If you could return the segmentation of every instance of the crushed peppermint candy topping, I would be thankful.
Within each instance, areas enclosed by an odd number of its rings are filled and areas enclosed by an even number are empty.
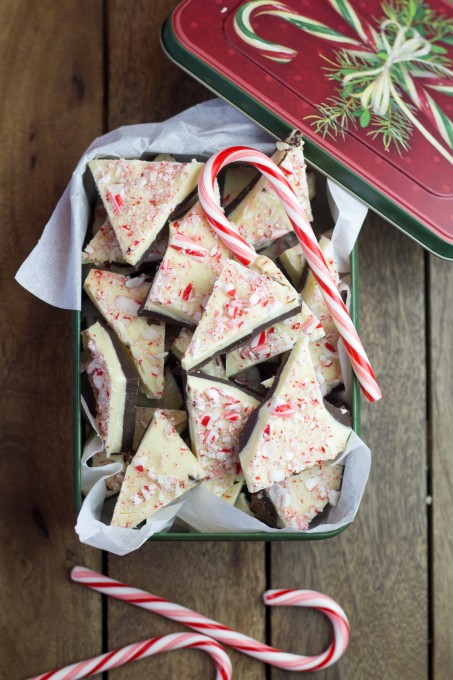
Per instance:
[[[280,273],[275,274],[276,266],[267,258],[260,256],[253,264],[254,268],[246,267],[232,260],[228,260],[215,284],[204,313],[182,360],[183,369],[188,370],[204,361],[215,352],[219,352],[222,348],[234,343],[263,325],[263,321],[269,320],[269,326],[276,319],[297,309],[299,305],[299,295]],[[258,353],[260,361],[264,350],[259,348]],[[252,342],[256,346],[257,342],[254,338]]]
[[[266,492],[274,507],[278,518],[279,527],[289,526],[300,530],[308,530],[310,522],[329,504],[335,506],[338,502],[340,495],[340,489],[343,471],[343,465],[332,465],[328,463],[318,463],[312,467],[294,476],[279,482],[270,487]]]
[[[152,283],[144,308],[148,312],[163,314],[173,319],[195,325],[200,319],[208,301],[215,281],[229,255],[229,251],[219,239],[206,220],[200,204],[196,203],[194,207],[181,219],[170,224],[170,236],[168,249]]]
[[[301,335],[282,370],[270,398],[261,406],[253,431],[241,451],[240,458],[246,481],[250,492],[255,492],[268,487],[275,481],[273,472],[285,470],[285,477],[290,477],[320,462],[333,459],[344,449],[351,430],[334,419],[325,407],[310,356],[310,343],[307,336]]]
[[[148,324],[148,320],[137,315],[138,309],[145,300],[149,285],[143,277],[137,277],[141,283],[135,284],[136,279],[127,277],[113,272],[91,269],[84,283],[85,290],[105,319],[118,336],[122,344],[127,347],[135,367],[144,385],[147,395],[151,398],[160,398],[163,390],[164,357],[162,355],[164,348],[165,328],[163,323]],[[134,286],[127,285],[134,280]]]
[[[290,350],[294,345],[301,333],[308,334],[313,341],[322,336],[324,332],[316,316],[308,309],[307,305],[303,304],[300,312],[294,316],[277,323],[263,331],[239,348],[227,354],[226,365],[226,376],[232,376],[261,362]]]
[[[238,460],[237,443],[240,431],[251,414],[258,404],[256,399],[233,386],[226,385],[211,380],[189,375],[187,381],[187,403],[192,444],[198,459],[209,478],[220,477],[237,473]]]

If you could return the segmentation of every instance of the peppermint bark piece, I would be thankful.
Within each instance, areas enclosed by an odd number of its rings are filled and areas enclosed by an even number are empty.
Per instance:
[[[98,266],[107,263],[126,264],[118,240],[108,218],[97,231],[82,253],[82,264],[94,264]],[[163,230],[158,235],[145,255],[142,261],[151,262],[162,259],[166,249],[168,239]]]
[[[192,339],[181,361],[182,367],[187,371],[201,366],[216,356],[244,343],[262,330],[277,322],[294,315],[301,303],[298,294],[285,278],[275,264],[267,258],[259,256],[248,268],[232,260],[228,260],[215,284],[203,315],[195,331]]]
[[[149,284],[144,277],[130,278],[116,273],[93,269],[89,273],[84,282],[84,290],[99,310],[109,325],[115,332],[131,360],[142,382],[146,395],[150,398],[160,398],[163,392],[164,352],[165,325],[161,323],[148,324],[146,319],[138,317],[137,312],[144,300],[148,291]]]
[[[132,450],[136,451],[138,448],[145,432],[152,420],[157,409],[158,410],[165,414],[170,423],[179,435],[187,428],[187,415],[185,411],[172,409],[159,409],[148,407],[144,407],[138,406],[136,410],[135,427]]]
[[[311,521],[329,504],[336,505],[339,495],[343,471],[343,465],[333,465],[329,463],[319,463],[298,474],[272,486],[265,492],[267,497],[272,503],[277,519],[277,523],[280,528],[288,526],[304,531],[308,528]]]
[[[344,449],[352,429],[340,423],[331,415],[324,404],[310,354],[308,336],[301,335],[276,378],[266,401],[252,417],[241,434],[240,443],[240,460],[249,492],[256,492],[271,486],[318,463],[336,458]]]
[[[114,334],[98,322],[82,333],[83,346],[89,357],[89,361],[86,365],[86,372],[95,396],[97,414],[96,421],[104,446],[107,456],[129,449],[132,443],[138,388],[138,377],[130,364]]]
[[[173,211],[196,186],[203,164],[195,161],[188,163],[181,163],[165,161],[158,162],[118,159],[98,159],[90,161],[89,165],[112,226],[116,234],[124,259],[130,264],[135,265],[146,252]]]
[[[163,316],[182,324],[193,327],[199,322],[216,280],[230,254],[228,249],[220,240],[211,228],[204,215],[201,205],[198,201],[193,208],[181,219],[169,224],[170,235],[167,251],[155,277],[146,301],[140,313],[159,318]]]
[[[94,455],[91,460],[91,467],[102,467],[110,464],[114,462],[117,463],[121,463],[122,467],[121,471],[114,475],[105,479],[106,493],[106,498],[108,498],[119,493],[122,484],[124,480],[125,473],[130,461],[130,457],[122,454],[113,454],[108,457],[104,450]]]
[[[182,328],[179,334],[171,346],[170,351],[180,360],[187,349],[193,336],[193,332],[187,328]],[[225,378],[225,369],[221,359],[217,357],[203,366],[203,373],[216,378]]]
[[[337,346],[340,336],[322,295],[321,291],[313,275],[310,270],[302,294],[302,298],[309,308],[319,319],[324,331],[324,336],[310,344],[310,351],[316,375],[321,387],[322,396],[329,394],[335,387],[343,382]],[[331,273],[337,285],[339,284],[339,277],[334,258],[332,242],[327,237],[322,237],[319,242],[320,248],[324,255]]]
[[[226,376],[229,377],[291,349],[301,333],[308,335],[312,341],[324,335],[324,331],[315,315],[311,312],[304,302],[300,313],[283,321],[277,323],[262,331],[241,347],[227,354],[226,359]]]
[[[202,482],[202,486],[207,489],[212,493],[231,505],[235,505],[236,502],[244,483],[244,477],[241,471],[236,474],[226,475],[222,477],[209,479]]]
[[[280,262],[292,283],[297,288],[301,282],[302,277],[306,264],[306,259],[300,244],[298,244],[284,251],[279,257]]]
[[[280,200],[265,178],[261,177],[237,207],[233,209],[229,215],[229,219],[236,224],[240,234],[249,244],[259,250],[265,247],[274,240],[291,231],[292,227]],[[308,219],[312,221],[312,216],[306,174],[306,166],[303,154],[303,142],[301,133],[296,131],[284,142],[278,142],[276,151],[271,158],[281,169],[295,191],[301,205]]]
[[[256,180],[260,177],[259,172],[252,166],[244,164],[230,164],[225,169],[225,176],[222,194],[222,206],[226,209],[238,198],[243,191],[247,191],[248,187]]]
[[[242,486],[243,478],[239,462],[237,448],[239,434],[249,417],[259,404],[257,399],[227,381],[221,381],[208,377],[187,375],[187,404],[191,445],[201,465],[209,479],[208,488],[219,497],[230,496],[226,501],[233,503]]]
[[[158,510],[187,492],[204,479],[205,475],[198,461],[173,427],[163,411],[157,409],[135,455],[127,469],[124,481],[115,507],[111,524],[118,527],[131,528],[135,527]]]
[[[116,235],[108,219],[107,219],[93,237],[82,252],[82,264],[90,264],[101,265],[105,263],[110,263],[125,264],[126,261],[123,257]]]

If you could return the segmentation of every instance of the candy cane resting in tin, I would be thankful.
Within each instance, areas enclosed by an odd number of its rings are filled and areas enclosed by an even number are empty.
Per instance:
[[[72,664],[60,669],[48,672],[28,679],[29,680],[78,680],[116,668],[130,662],[169,651],[186,648],[192,648],[201,650],[209,654],[214,661],[216,668],[216,680],[232,680],[232,667],[229,657],[219,644],[206,636],[192,633],[176,633],[149,639],[120,648],[83,661]]]
[[[346,649],[349,641],[349,623],[345,613],[335,601],[325,595],[314,591],[286,589],[266,591],[263,596],[265,604],[271,606],[299,606],[315,609],[325,614],[332,624],[334,631],[334,639],[326,651],[316,656],[305,656],[286,653],[251,638],[182,606],[170,602],[160,597],[139,589],[133,588],[81,566],[72,568],[71,575],[72,580],[108,596],[125,601],[179,623],[194,630],[208,635],[223,644],[272,666],[291,671],[311,671],[323,669],[336,663]]]
[[[381,399],[381,394],[374,373],[359,337],[332,277],[311,226],[304,214],[294,191],[279,167],[264,154],[248,147],[235,146],[223,150],[212,156],[206,163],[199,179],[198,192],[200,203],[212,228],[242,263],[248,265],[256,258],[256,252],[240,235],[235,226],[227,220],[220,206],[214,191],[215,180],[221,169],[231,163],[237,161],[249,163],[259,170],[269,182],[280,199],[297,236],[308,263],[319,286],[327,306],[341,337],[362,390],[368,400],[372,402]]]

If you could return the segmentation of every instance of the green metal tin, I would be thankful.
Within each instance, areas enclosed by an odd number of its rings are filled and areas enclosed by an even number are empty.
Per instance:
[[[74,501],[76,510],[79,514],[83,500],[81,488],[81,461],[83,445],[83,425],[81,409],[81,386],[80,382],[81,368],[81,311],[73,311],[72,316],[72,391],[73,413],[73,455],[74,477]],[[154,534],[149,540],[192,541],[210,540],[223,541],[241,541],[245,540],[256,541],[320,540],[329,538],[340,534],[347,526],[337,530],[309,535],[302,532],[286,533],[255,533],[245,532],[223,533],[171,532]],[[351,315],[354,323],[358,328],[358,254],[356,245],[351,254]],[[354,375],[353,378],[352,401],[351,411],[354,431],[360,435],[360,388]]]

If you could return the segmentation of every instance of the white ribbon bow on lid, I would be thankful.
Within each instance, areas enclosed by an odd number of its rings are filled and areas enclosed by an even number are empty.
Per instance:
[[[348,90],[352,97],[359,98],[363,108],[371,108],[377,115],[385,115],[389,108],[391,97],[395,95],[395,87],[392,80],[392,67],[395,63],[417,61],[429,54],[431,47],[430,43],[415,29],[408,26],[402,26],[394,20],[386,20],[381,27],[381,39],[387,53],[387,59],[380,67],[349,74],[343,80],[343,86],[347,87],[353,81],[376,76],[375,80],[358,93]],[[392,46],[386,36],[386,30],[390,25],[397,26],[397,32]]]

